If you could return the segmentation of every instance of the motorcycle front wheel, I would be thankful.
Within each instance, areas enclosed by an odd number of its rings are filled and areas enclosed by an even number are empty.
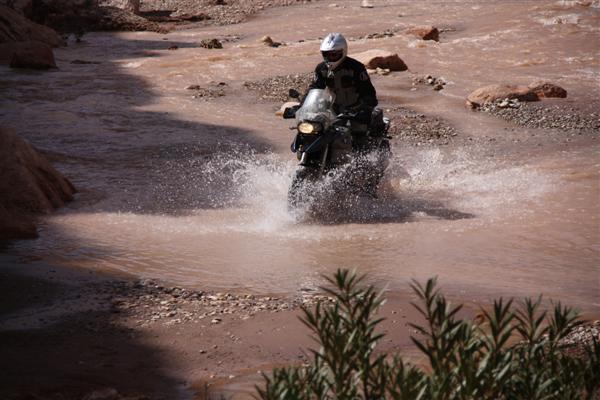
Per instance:
[[[288,209],[292,210],[303,206],[304,205],[308,205],[311,200],[311,196],[310,183],[315,181],[318,173],[317,169],[300,166],[295,173],[289,188],[287,197],[288,201]]]

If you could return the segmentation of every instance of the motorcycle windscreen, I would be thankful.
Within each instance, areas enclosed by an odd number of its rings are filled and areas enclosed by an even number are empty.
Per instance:
[[[302,106],[296,113],[296,119],[299,123],[303,121],[316,121],[322,119],[323,114],[331,112],[334,100],[334,97],[328,89],[311,89],[304,100]]]

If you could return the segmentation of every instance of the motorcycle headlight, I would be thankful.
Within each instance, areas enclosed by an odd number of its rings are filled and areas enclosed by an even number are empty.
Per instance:
[[[305,134],[316,134],[320,129],[320,125],[316,123],[308,122],[302,122],[297,127],[299,132]]]

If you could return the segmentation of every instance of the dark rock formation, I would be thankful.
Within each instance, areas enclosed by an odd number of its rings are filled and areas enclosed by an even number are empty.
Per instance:
[[[11,130],[0,129],[0,239],[26,238],[37,237],[34,222],[36,216],[49,213],[62,206],[67,202],[72,200],[75,189],[71,183],[51,165],[49,161],[35,149]]]
[[[12,44],[12,46],[6,46],[5,50],[11,51],[12,55],[9,63],[11,68],[40,69],[45,69],[56,68],[56,65],[52,48],[48,45],[44,43],[36,41],[29,41],[25,42],[17,42]]]
[[[34,41],[45,43],[50,46],[55,47],[65,44],[63,39],[52,29],[34,22],[28,19],[14,10],[6,6],[0,5],[0,44],[13,42]]]

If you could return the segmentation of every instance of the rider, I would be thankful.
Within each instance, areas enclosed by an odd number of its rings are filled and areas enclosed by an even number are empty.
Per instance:
[[[364,136],[371,121],[371,114],[378,103],[375,89],[371,82],[365,67],[361,62],[347,56],[348,47],[347,42],[343,35],[339,33],[329,33],[322,41],[320,48],[324,61],[318,64],[315,70],[314,81],[309,85],[309,90],[314,88],[321,89],[329,88],[335,95],[334,106],[337,112],[357,112],[357,119],[351,123],[354,136]]]

